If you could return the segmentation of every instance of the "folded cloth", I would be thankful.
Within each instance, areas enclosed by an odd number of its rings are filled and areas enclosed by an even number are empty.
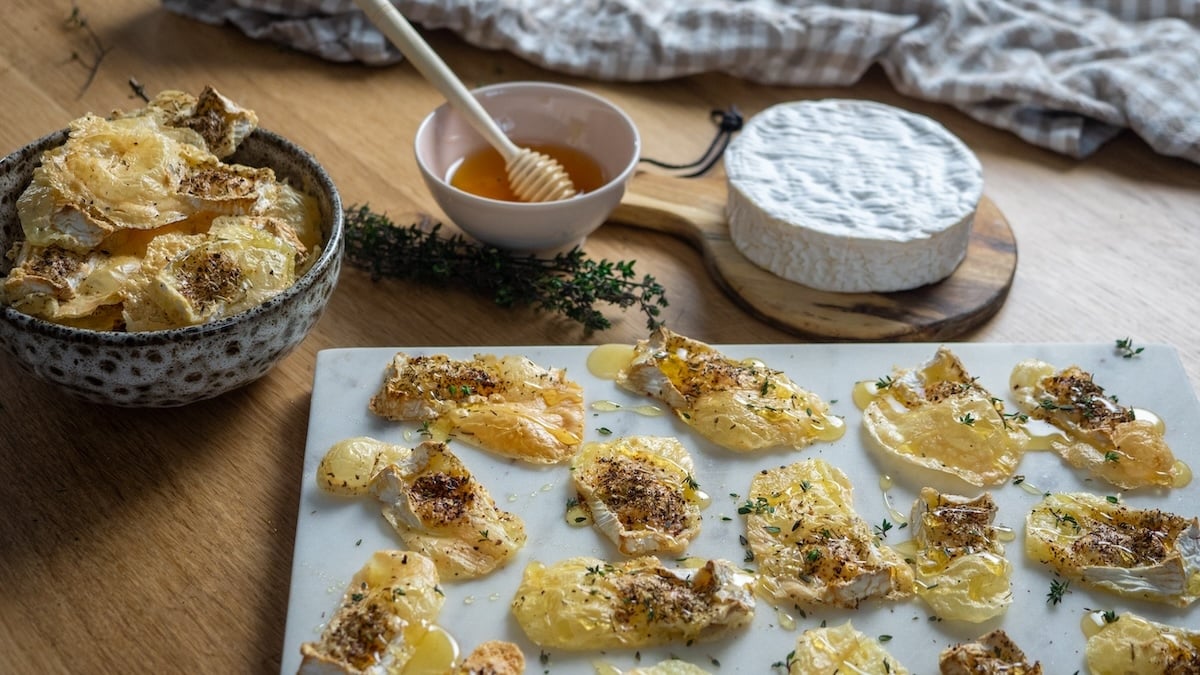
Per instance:
[[[1200,0],[847,0],[833,4],[798,0],[689,0],[391,0],[410,21],[430,29],[450,29],[475,46],[509,51],[550,70],[602,80],[651,81],[718,71],[764,84],[803,86],[853,85],[873,64],[879,64],[900,93],[953,106],[981,122],[1008,130],[1030,143],[1074,157],[1086,157],[1127,127],[1156,151],[1200,163],[1200,88],[1193,84],[1200,67]],[[382,65],[397,62],[402,57],[348,0],[162,0],[168,10],[212,24],[231,23],[252,37],[274,41],[332,60]]]

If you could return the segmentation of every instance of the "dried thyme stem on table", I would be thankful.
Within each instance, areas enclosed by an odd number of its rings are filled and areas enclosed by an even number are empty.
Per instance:
[[[592,260],[578,247],[550,258],[513,254],[493,247],[477,245],[461,235],[439,236],[441,224],[417,223],[402,227],[365,205],[346,209],[346,255],[349,263],[369,270],[374,278],[388,277],[430,283],[455,284],[473,291],[491,294],[495,302],[502,307],[525,306],[558,313],[582,324],[588,333],[611,327],[611,323],[594,305],[607,302],[623,309],[636,305],[647,318],[647,327],[653,329],[659,325],[660,309],[668,305],[663,287],[649,274],[637,279],[633,261]]]

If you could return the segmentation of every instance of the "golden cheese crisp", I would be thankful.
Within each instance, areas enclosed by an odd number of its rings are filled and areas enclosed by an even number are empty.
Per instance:
[[[969,374],[959,358],[948,348],[940,347],[931,359],[914,368],[898,368],[875,383],[861,383],[856,391],[856,399],[865,391],[870,395],[864,403],[863,426],[874,446],[889,457],[930,470],[951,474],[975,486],[998,485],[1013,474],[1028,444],[1029,438],[1018,416],[1005,413],[1003,404]]]
[[[1089,671],[1094,675],[1125,675],[1132,672],[1141,675],[1175,675],[1200,672],[1200,631],[1155,622],[1130,612],[1096,611],[1085,618],[1082,624],[1087,639],[1085,655]]]
[[[912,537],[917,549],[913,559],[916,592],[941,618],[979,623],[1005,613],[1012,601],[1011,583],[1013,571],[993,523],[997,508],[990,494],[986,493],[973,498],[941,493],[925,486],[914,504],[911,521],[913,525]]]
[[[318,467],[316,481],[322,489],[333,494],[355,496],[371,494],[382,504],[382,513],[407,547],[432,560],[442,578],[448,579],[481,577],[506,564],[525,543],[527,537],[523,520],[515,514],[499,509],[488,491],[472,474],[463,462],[442,442],[426,441],[411,449],[365,437],[353,437],[334,444],[323,457]]]
[[[1070,464],[1123,489],[1130,489],[1149,486],[1182,487],[1190,481],[1192,471],[1182,462],[1177,460],[1165,441],[1163,428],[1157,420],[1138,419],[1133,409],[1120,403],[1095,382],[1092,375],[1076,366],[1059,369],[1045,362],[1031,359],[1018,363],[1013,369],[1010,380],[1014,396],[1028,415],[1049,422],[1065,434],[1051,440],[1051,448]]]
[[[877,541],[870,527],[853,509],[853,489],[846,474],[822,459],[810,459],[755,474],[748,497],[739,511],[746,515],[746,537],[759,571],[758,592],[778,605],[783,603],[818,604],[849,608],[857,607],[862,601],[873,598],[895,600],[911,597],[914,591],[914,574],[900,554]]]
[[[819,440],[832,441],[844,435],[844,424],[839,417],[830,414],[828,404],[817,395],[801,388],[784,373],[756,360],[734,360],[711,346],[660,327],[635,346],[632,360],[616,374],[616,383],[622,388],[660,400],[672,409],[677,417],[710,441],[730,450],[742,452],[778,447],[803,448]]]
[[[1135,509],[1108,498],[1086,493],[1063,493],[1048,495],[1030,511],[1026,519],[1025,553],[1032,559],[1048,565],[1062,576],[1116,594],[1185,607],[1191,605],[1200,595],[1200,518],[1187,518],[1155,509]]]
[[[541,647],[578,651],[617,648],[634,648],[714,640],[734,633],[750,625],[756,607],[748,576],[726,560],[707,560],[701,567],[668,568],[654,555],[614,563],[581,555],[548,565],[537,561],[528,564],[512,601],[512,613],[528,638]]]
[[[990,632],[973,641],[959,643],[943,649],[939,656],[939,670],[941,675],[1042,675],[1042,669],[1039,662],[1029,663],[1024,653],[1003,630],[998,629]]]
[[[789,675],[839,675],[846,673],[877,675],[908,675],[909,671],[887,652],[879,641],[861,632],[849,620],[841,625],[807,629],[798,636],[788,666]]]
[[[387,367],[383,384],[369,402],[370,411],[390,420],[426,423],[429,433],[447,435],[502,456],[540,464],[550,464],[567,460],[577,451],[583,435],[583,393],[581,385],[567,378],[565,369],[543,367],[522,356],[477,355],[471,359],[453,359],[443,354],[423,356],[396,353]]]
[[[701,506],[705,498],[693,476],[694,471],[692,459],[681,443],[675,438],[635,436],[604,442],[585,443],[571,462],[571,475],[577,490],[579,506],[594,526],[615,542],[621,552],[630,555],[682,552],[699,533],[701,524]]]

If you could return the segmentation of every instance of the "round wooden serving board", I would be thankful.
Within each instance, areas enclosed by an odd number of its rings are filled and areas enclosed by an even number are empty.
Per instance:
[[[610,221],[667,233],[687,239],[703,253],[708,270],[721,287],[750,312],[769,323],[806,338],[836,341],[935,341],[953,338],[985,321],[1000,308],[1011,286],[1017,262],[1016,242],[1008,222],[989,198],[984,195],[976,213],[966,258],[947,280],[912,290],[889,293],[836,293],[816,290],[779,277],[747,260],[731,241],[725,216],[726,186],[722,178],[679,178],[646,173],[636,175]]]

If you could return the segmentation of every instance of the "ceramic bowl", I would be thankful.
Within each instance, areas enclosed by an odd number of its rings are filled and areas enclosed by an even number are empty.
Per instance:
[[[540,203],[509,202],[481,197],[451,186],[449,176],[464,157],[486,147],[487,143],[456,110],[445,104],[433,111],[419,126],[415,139],[416,160],[427,187],[448,218],[463,231],[485,244],[520,252],[556,251],[578,245],[604,222],[619,203],[640,156],[640,136],[632,120],[614,104],[583,89],[551,83],[515,82],[482,87],[472,92],[509,137],[524,143],[554,143],[574,147],[597,161],[607,181],[602,187],[565,200]]]
[[[135,332],[94,331],[61,326],[0,306],[0,357],[16,361],[29,376],[49,382],[78,397],[98,403],[127,407],[174,407],[220,395],[258,379],[301,342],[318,319],[334,289],[340,269],[343,251],[343,212],[338,192],[326,172],[309,153],[275,133],[260,129],[250,135],[228,162],[270,167],[282,178],[317,198],[321,212],[326,244],[316,262],[293,286],[264,303],[239,314],[202,325],[159,331]],[[6,252],[22,235],[15,202],[29,182],[43,152],[66,141],[65,129],[40,139],[0,160],[0,252]],[[0,254],[0,276],[7,274],[12,263]],[[20,382],[5,382],[9,398],[20,390]]]

